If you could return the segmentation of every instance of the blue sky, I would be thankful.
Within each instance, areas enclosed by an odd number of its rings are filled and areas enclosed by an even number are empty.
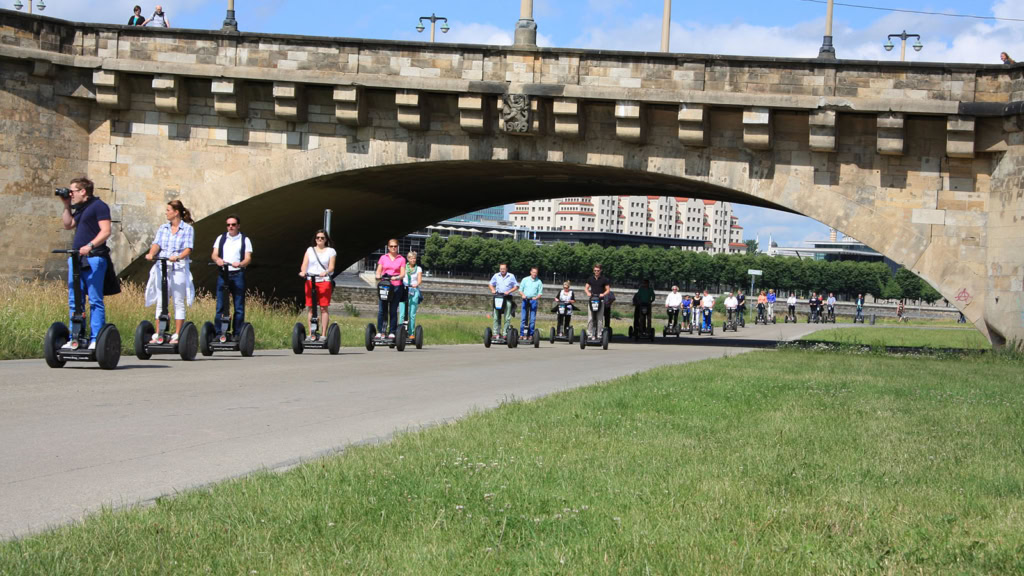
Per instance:
[[[235,0],[239,28],[246,31],[426,41],[428,32],[419,35],[415,29],[418,16],[447,16],[452,30],[444,36],[438,31],[438,41],[509,45],[519,12],[519,0],[483,2],[476,0],[379,0],[371,3],[347,0]],[[717,2],[674,0],[670,50],[677,52],[803,57],[816,57],[824,29],[825,4],[804,0],[721,0]],[[908,48],[908,60],[997,63],[1000,50],[1024,61],[1024,22],[982,20],[890,12],[835,6],[834,34],[838,57],[862,59],[899,59],[898,49],[888,54],[882,47],[888,34],[905,31],[921,34],[924,48],[919,54]],[[550,46],[634,50],[659,50],[663,0],[534,0],[540,44]],[[807,218],[768,210],[737,206],[737,211],[749,239],[758,234],[764,242],[770,232],[782,246],[827,235],[827,228]],[[924,11],[1024,19],[1024,0],[836,0],[845,3]],[[156,2],[96,0],[48,0],[45,15],[79,21],[127,22],[133,5],[141,3],[147,16]],[[172,0],[161,3],[175,27],[206,29],[220,28],[228,0]]]

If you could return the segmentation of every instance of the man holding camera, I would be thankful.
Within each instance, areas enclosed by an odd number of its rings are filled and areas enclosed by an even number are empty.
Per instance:
[[[82,266],[80,280],[82,293],[87,295],[90,308],[89,318],[91,331],[89,349],[95,349],[96,338],[105,323],[104,295],[120,292],[104,288],[108,275],[113,276],[113,269],[109,254],[109,249],[105,244],[111,233],[111,215],[108,205],[93,195],[93,182],[84,177],[71,180],[69,189],[58,189],[55,193],[65,203],[61,219],[66,230],[75,230],[72,249],[77,250]],[[72,284],[71,261],[69,257],[68,268],[69,310],[75,311],[75,290]],[[64,347],[71,347],[70,340]]]

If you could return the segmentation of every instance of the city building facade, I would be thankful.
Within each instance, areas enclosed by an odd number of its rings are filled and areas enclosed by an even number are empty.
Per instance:
[[[733,211],[731,203],[682,197],[642,196],[601,196],[597,197],[569,197],[516,203],[508,217],[515,226],[541,232],[584,232],[607,233],[697,241],[680,248],[711,253],[741,253],[747,251],[743,238],[743,229]]]

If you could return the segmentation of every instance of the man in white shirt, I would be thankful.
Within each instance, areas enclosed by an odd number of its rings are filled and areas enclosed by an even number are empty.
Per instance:
[[[710,329],[711,325],[711,316],[715,301],[713,295],[712,297],[706,289],[700,302],[700,305],[702,309],[702,317],[704,325],[703,329],[706,330]]]
[[[727,293],[727,296],[724,303],[728,314],[728,321],[731,322],[734,320],[736,312],[738,305],[738,300],[736,296],[731,293]]]
[[[797,300],[794,293],[791,292],[787,300],[788,311],[789,317],[795,320],[796,316],[795,309],[796,308]]]
[[[672,286],[672,291],[666,296],[665,305],[668,316],[669,324],[673,326],[677,325],[678,319],[679,309],[682,303],[683,296],[679,291],[678,286]]]
[[[244,270],[251,262],[253,251],[251,241],[240,230],[240,218],[234,213],[226,217],[227,232],[217,237],[214,243],[211,258],[222,270],[218,276],[216,292],[217,296],[215,326],[215,332],[219,335],[224,333],[224,328],[221,324],[221,318],[228,315],[228,293],[232,296],[234,311],[230,334],[236,334],[244,321],[245,303],[245,283]],[[223,267],[227,269],[225,275]]]

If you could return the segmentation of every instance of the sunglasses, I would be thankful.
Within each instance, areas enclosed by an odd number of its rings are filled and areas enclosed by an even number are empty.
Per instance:
[[[398,248],[398,245],[390,245],[387,247],[392,248]]]
[[[326,240],[326,237],[324,236],[316,236],[316,240]]]
[[[227,227],[237,227],[238,225],[238,223],[226,223]]]

